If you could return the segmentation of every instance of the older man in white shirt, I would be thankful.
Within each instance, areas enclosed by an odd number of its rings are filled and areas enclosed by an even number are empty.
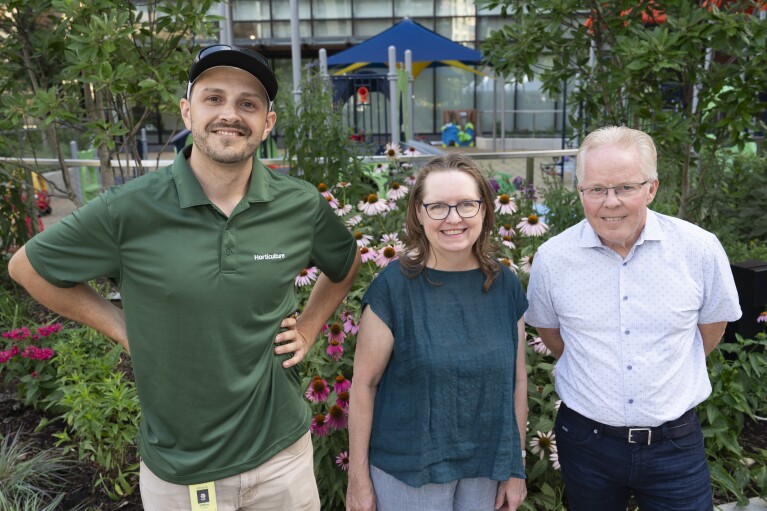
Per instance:
[[[697,511],[713,509],[711,485],[700,424],[693,409],[711,394],[705,359],[721,339],[727,322],[737,320],[741,314],[736,290],[726,254],[714,235],[692,224],[647,210],[658,189],[656,149],[651,138],[643,132],[623,127],[610,127],[597,130],[584,139],[577,156],[576,173],[586,219],[542,245],[535,256],[528,291],[527,322],[536,328],[543,342],[557,356],[556,389],[563,401],[555,423],[558,448],[570,511],[624,511],[632,493],[642,511]]]

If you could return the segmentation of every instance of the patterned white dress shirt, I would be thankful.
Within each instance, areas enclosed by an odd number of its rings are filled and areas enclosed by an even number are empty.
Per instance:
[[[586,219],[544,243],[535,255],[528,290],[529,309],[526,314],[526,322],[534,327],[559,328],[565,345],[564,353],[555,366],[555,388],[568,407],[593,420],[613,426],[656,426],[678,417],[707,398],[711,391],[701,334],[697,325],[737,320],[741,315],[736,288],[726,254],[714,235],[690,223],[648,210],[646,224],[639,238],[625,259],[604,245]]]

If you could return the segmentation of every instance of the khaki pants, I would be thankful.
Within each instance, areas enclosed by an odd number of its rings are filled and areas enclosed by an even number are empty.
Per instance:
[[[215,481],[215,487],[218,511],[280,511],[285,510],[308,511],[320,511],[319,496],[313,469],[313,451],[310,433],[308,432],[296,442],[274,456],[263,464],[247,472]],[[190,511],[191,505],[188,486],[169,483],[159,478],[142,462],[140,468],[140,487],[142,500],[145,511]]]

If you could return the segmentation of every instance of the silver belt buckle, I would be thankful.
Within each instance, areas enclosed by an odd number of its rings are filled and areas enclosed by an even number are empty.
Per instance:
[[[629,428],[628,435],[628,443],[635,444],[639,442],[634,441],[632,437],[634,432],[639,431],[644,431],[648,432],[647,445],[651,444],[652,429],[650,428]]]

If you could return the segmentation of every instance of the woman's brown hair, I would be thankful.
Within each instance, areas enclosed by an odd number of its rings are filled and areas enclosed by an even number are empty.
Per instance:
[[[487,292],[500,271],[499,264],[495,257],[497,247],[491,236],[495,226],[494,205],[494,193],[489,182],[472,159],[452,151],[443,155],[435,156],[426,163],[418,174],[408,201],[405,223],[406,231],[404,238],[405,252],[399,261],[404,272],[409,278],[415,278],[426,270],[426,264],[430,251],[430,245],[417,214],[418,210],[423,205],[424,184],[426,177],[433,173],[451,171],[466,172],[476,183],[484,211],[481,233],[472,247],[472,252],[479,262],[480,268],[486,278],[482,289]]]

